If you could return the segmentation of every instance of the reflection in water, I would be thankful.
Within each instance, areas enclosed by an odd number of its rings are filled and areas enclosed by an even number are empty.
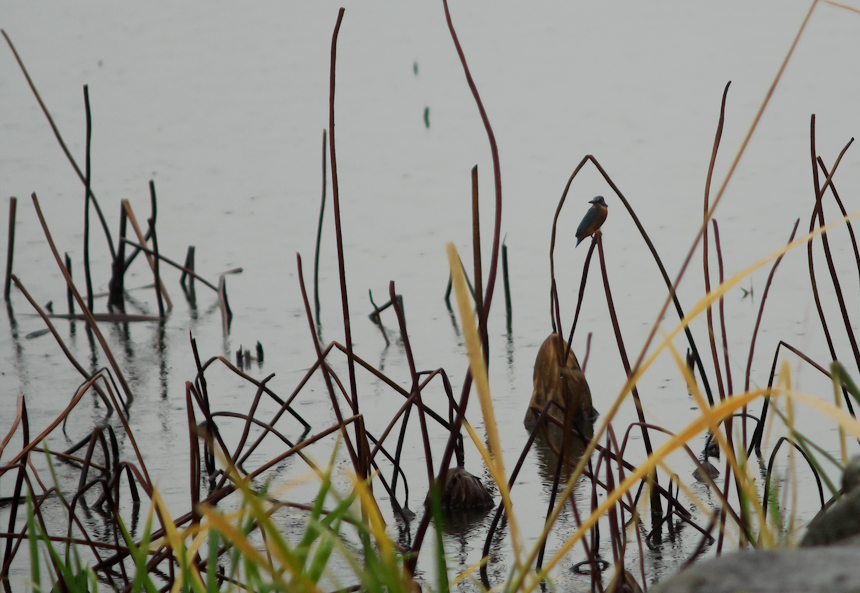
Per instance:
[[[459,328],[457,324],[456,317],[454,312],[451,306],[449,301],[446,300],[446,305],[449,315],[454,331],[455,335],[458,339],[458,343],[461,347],[463,345]]]
[[[164,321],[158,323],[156,334],[156,342],[155,349],[159,363],[159,382],[161,390],[161,396],[163,400],[167,400],[168,396],[168,366],[167,362],[168,350],[166,339],[166,329]]]
[[[92,330],[88,324],[85,324],[85,331],[90,349],[90,375],[95,374],[99,368],[98,351],[96,347],[96,342]]]
[[[386,344],[384,348],[380,352],[379,365],[378,369],[381,373],[385,374],[385,366],[388,352],[389,352],[387,339]],[[378,393],[380,392],[379,390],[382,386],[381,380],[377,382],[378,389]],[[379,327],[382,327],[381,323]]]
[[[481,509],[448,510],[443,513],[445,550],[452,562],[451,568],[456,568],[462,570],[469,566],[469,557],[474,548],[482,545],[484,536],[489,523],[490,513],[494,511],[493,507]]]
[[[551,483],[554,481],[560,457],[557,453],[561,450],[563,438],[562,430],[554,425],[550,425],[547,430],[539,430],[532,448],[538,458],[538,471],[543,481]],[[586,443],[576,436],[570,436],[567,440],[565,451],[565,464],[562,469],[560,483],[565,483],[570,476],[573,468],[578,461],[585,449]]]
[[[187,286],[185,282],[185,274],[184,271],[180,284],[189,306],[192,313],[192,317],[196,319],[197,311],[196,292],[194,278],[189,276]],[[186,267],[191,268],[193,265],[194,246],[189,246],[188,258],[190,258],[191,266],[188,265],[189,259],[186,260]]]
[[[509,325],[506,337],[506,348],[508,371],[508,378],[512,383],[515,379],[514,356],[514,342],[511,330]]]
[[[122,366],[125,370],[126,379],[130,385],[134,385],[140,381],[141,373],[146,372],[135,364],[135,353],[134,348],[130,334],[130,326],[129,322],[123,322],[121,323],[111,323],[111,332],[121,347],[124,357]]]
[[[410,523],[400,520],[396,520],[397,537],[393,539],[404,549],[411,549],[412,543],[412,536]],[[395,518],[399,519],[399,515],[395,514]]]
[[[137,533],[140,516],[140,508],[141,506],[139,502],[133,503],[131,505],[131,514],[130,531],[132,538],[136,540],[138,537]]]
[[[23,391],[29,382],[29,378],[23,356],[24,350],[20,341],[17,321],[10,301],[6,301],[7,314],[9,321],[11,338],[14,345],[15,359],[15,367],[20,383],[19,391]]]

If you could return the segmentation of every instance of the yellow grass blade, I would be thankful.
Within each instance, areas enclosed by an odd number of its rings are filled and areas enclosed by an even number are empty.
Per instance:
[[[497,427],[480,340],[474,318],[474,312],[470,304],[465,279],[456,248],[452,243],[448,243],[447,250],[452,279],[453,288],[456,296],[471,372],[485,422],[485,427],[490,445],[490,449],[495,463],[499,466],[502,474],[506,475],[504,468],[504,462]]]
[[[191,528],[182,532],[178,530],[170,515],[166,505],[161,497],[157,488],[153,488],[152,503],[157,510],[161,518],[167,537],[170,546],[178,557],[181,551],[183,551],[185,538],[197,528]],[[189,561],[188,555],[188,551],[184,549],[185,559],[190,574],[195,583],[201,590],[205,590],[205,586],[195,565]],[[183,572],[179,571],[176,575],[172,592],[175,593],[181,590],[183,583]]]
[[[264,556],[257,551],[240,530],[236,528],[222,516],[209,506],[201,506],[201,512],[207,520],[211,529],[217,530],[226,541],[240,550],[243,555],[263,571],[267,572],[276,583],[284,590],[288,589],[288,584],[281,575]]]
[[[718,423],[711,412],[712,409],[706,401],[703,396],[680,354],[675,347],[673,342],[669,341],[667,346],[676,364],[684,375],[692,394],[704,416],[708,419],[711,432],[717,440],[729,463],[736,481],[754,508],[760,524],[763,526],[761,532],[766,547],[772,547],[774,543],[772,535],[766,528],[766,523],[763,509],[759,500],[755,485],[738,462],[734,450],[729,445],[726,438],[719,429]]]
[[[499,476],[496,481],[506,503],[516,566],[520,566],[519,535],[507,492],[507,474],[505,470],[502,450],[496,422],[480,340],[474,318],[474,313],[470,304],[465,280],[459,256],[453,243],[448,243],[447,252],[452,280],[452,284],[456,297],[474,385],[479,401],[490,446],[491,457],[485,459],[495,476]]]
[[[712,514],[713,510],[704,503],[683,480],[677,479],[673,479],[673,481],[680,489],[706,517]],[[676,477],[668,466],[661,460],[658,464],[659,467],[674,478]],[[737,546],[739,543],[739,538],[736,536],[732,537],[732,534],[725,532],[730,539],[731,543]],[[643,496],[642,500],[647,500]]]
[[[728,416],[744,406],[766,394],[766,390],[757,390],[730,398],[712,408],[710,414],[704,414],[696,419],[675,436],[662,445],[650,456],[626,477],[612,492],[608,493],[606,498],[600,506],[585,520],[575,534],[567,540],[545,566],[545,571],[549,573],[598,520],[614,504],[631,488],[640,480],[656,467],[657,463],[708,427],[711,414],[720,420]],[[539,585],[541,579],[536,579],[529,583],[525,590],[529,592]],[[546,532],[539,539],[546,536]]]
[[[492,477],[498,488],[503,501],[505,512],[509,522],[512,540],[512,547],[516,550],[521,549],[522,545],[520,538],[519,531],[514,513],[506,476],[500,473],[499,468],[493,463],[493,459],[476,432],[467,419],[464,418],[463,425],[487,465]],[[517,556],[516,561],[520,560]]]

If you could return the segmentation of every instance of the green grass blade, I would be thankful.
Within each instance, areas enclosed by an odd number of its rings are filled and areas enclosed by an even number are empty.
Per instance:
[[[431,487],[431,507],[435,526],[436,540],[436,551],[437,585],[440,593],[447,593],[449,590],[449,586],[445,556],[443,537],[443,533],[444,523],[442,514],[441,495],[438,482],[434,481]]]
[[[218,531],[210,530],[208,541],[208,556],[206,568],[207,572],[207,593],[218,593],[218,589],[216,569],[218,560],[218,550],[219,536]]]
[[[39,555],[35,518],[31,493],[28,491],[26,499],[27,509],[27,529],[29,546],[31,563],[31,581],[35,590],[41,589]]]
[[[860,391],[849,375],[844,367],[838,362],[833,362],[831,365],[831,371],[834,376],[838,378],[848,391],[859,404],[860,402]]]

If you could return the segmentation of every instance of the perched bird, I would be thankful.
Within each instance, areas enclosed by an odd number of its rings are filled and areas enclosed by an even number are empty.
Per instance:
[[[597,196],[588,202],[592,205],[583,218],[576,231],[577,245],[584,239],[590,236],[599,229],[607,218],[608,208],[603,196]]]

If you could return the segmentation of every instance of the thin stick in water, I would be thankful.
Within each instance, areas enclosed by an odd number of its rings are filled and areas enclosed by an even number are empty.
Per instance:
[[[353,414],[359,414],[359,404],[353,354],[352,335],[349,314],[348,296],[345,271],[345,256],[343,244],[335,145],[335,103],[336,53],[338,36],[345,9],[340,8],[332,37],[330,71],[329,122],[329,145],[332,181],[332,192],[339,275],[345,336],[345,346],[347,350],[348,373],[349,377],[351,401]],[[355,467],[360,479],[364,479],[367,475],[368,468],[364,467],[361,457],[354,457]],[[360,428],[357,423],[354,428],[357,447],[360,447]]]
[[[9,303],[12,271],[13,265],[13,258],[16,214],[17,198],[11,196],[9,206],[9,219],[6,268],[4,291],[4,300]]]
[[[512,309],[510,289],[507,251],[507,247],[504,241],[503,241],[501,249],[502,264],[503,270],[503,283],[505,296],[506,310],[506,318],[507,330],[510,335],[512,329]]]
[[[159,317],[164,318],[165,313],[161,290],[162,284],[159,271],[159,264],[157,236],[156,232],[157,206],[156,194],[154,181],[150,179],[149,184],[151,203],[151,216],[148,220],[148,224],[153,246],[154,256],[152,259],[155,289],[159,311]]]
[[[602,242],[602,234],[598,231],[595,235],[599,259],[603,280],[607,304],[624,370],[628,377],[632,377],[632,371],[625,348],[611,294]],[[651,455],[653,451],[637,387],[634,382],[630,388],[634,401],[637,413],[641,426],[643,442],[647,456]],[[656,489],[652,489],[651,506],[652,517],[656,525],[662,515],[662,505]],[[656,472],[653,477],[654,485],[658,484]]]
[[[482,316],[483,308],[483,284],[481,254],[480,223],[478,181],[478,169],[476,164],[471,171],[472,203],[472,223],[473,255],[473,264],[475,288],[474,292],[476,307],[476,312],[479,318]],[[480,335],[482,342],[485,364],[488,364],[489,351],[487,331],[485,325]]]
[[[126,212],[140,243],[140,245],[134,245],[144,251],[148,262],[152,271],[155,272],[155,263],[150,252],[142,247],[146,244],[146,237],[143,233],[138,223],[130,202],[127,200],[122,200],[122,209]],[[172,310],[172,302],[162,281],[158,283],[159,287],[167,305],[167,310]],[[151,181],[150,191],[152,197],[154,194],[154,185]],[[127,241],[124,242],[131,244]]]
[[[74,306],[74,297],[70,288],[67,285],[67,298],[68,312],[71,316],[75,313]],[[71,278],[72,276],[72,264],[71,259],[67,251],[64,255],[65,263],[67,269]]]
[[[709,200],[712,178],[725,120],[725,110],[727,95],[731,81],[729,81],[724,90],[721,105],[720,114],[707,175],[704,193],[704,216],[706,221],[709,211]],[[713,321],[712,308],[710,304],[706,310],[707,325],[709,334],[709,341],[711,348],[720,400],[725,400],[726,392],[723,382],[716,343]],[[705,293],[710,293],[709,250],[708,230],[706,224],[702,232],[703,255],[703,268],[705,287]],[[729,372],[728,366],[725,372]]]
[[[85,170],[84,184],[85,186],[85,206],[83,248],[85,282],[87,298],[87,305],[92,312],[93,308],[93,294],[89,250],[89,220],[91,188],[91,145],[92,123],[91,112],[88,93],[88,86],[84,85],[83,89],[84,97],[86,121],[86,137]]]

